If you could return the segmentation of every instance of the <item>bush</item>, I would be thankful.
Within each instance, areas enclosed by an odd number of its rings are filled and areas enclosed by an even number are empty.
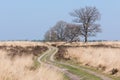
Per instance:
[[[8,56],[13,57],[15,57],[17,54],[19,56],[32,54],[36,56],[38,56],[38,54],[40,54],[46,51],[48,48],[44,46],[40,46],[36,45],[37,46],[28,46],[24,47],[20,46],[0,46],[0,49],[3,49],[8,52]]]
[[[55,55],[57,60],[61,60],[62,59],[66,60],[70,60],[70,58],[65,58],[64,55],[68,53],[67,52],[66,47],[62,46],[58,46],[59,49],[57,54]]]
[[[117,68],[113,68],[111,71],[111,75],[113,75],[117,73],[118,71],[118,69]]]

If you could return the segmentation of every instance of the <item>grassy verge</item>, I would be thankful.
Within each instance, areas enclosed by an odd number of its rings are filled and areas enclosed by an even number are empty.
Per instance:
[[[120,80],[120,77],[116,77],[109,74],[102,73],[104,72],[102,70],[98,70],[92,67],[88,66],[86,66],[75,63],[75,61],[70,60],[68,61],[62,60],[62,62],[65,61],[63,62],[68,63],[72,65],[73,65],[86,69],[96,72],[96,73],[104,75],[111,78],[113,80]]]
[[[71,66],[63,64],[61,64],[56,61],[56,65],[58,66],[66,69],[70,72],[80,77],[81,78],[83,78],[80,80],[102,80],[100,78],[94,75],[90,74],[89,73],[85,71]]]

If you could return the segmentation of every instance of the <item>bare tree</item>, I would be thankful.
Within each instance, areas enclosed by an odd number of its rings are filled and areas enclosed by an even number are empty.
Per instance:
[[[51,41],[51,35],[50,30],[46,32],[44,36],[44,40],[47,41]]]
[[[56,40],[59,41],[64,41],[65,39],[65,30],[67,23],[63,21],[58,21],[60,22],[57,22],[55,26],[54,25],[53,30],[56,35]]]
[[[65,28],[67,24],[67,23],[63,21],[58,21],[60,22],[57,22],[55,26],[50,29],[50,30],[46,32],[45,36],[44,36],[46,41],[64,41],[65,39]]]
[[[79,34],[80,36],[80,27],[78,25],[72,24],[67,24],[66,28],[65,29],[65,37],[66,41],[72,42],[76,41],[80,41]]]
[[[58,21],[60,22],[57,22],[55,26],[50,29],[50,30],[46,32],[45,36],[44,36],[46,41],[67,41],[68,42],[79,41],[79,39],[80,27],[78,25],[72,24],[67,23],[63,21]]]
[[[52,27],[51,29],[46,32],[44,36],[44,40],[47,41],[56,41],[56,34],[54,32]]]
[[[91,36],[95,36],[97,32],[100,32],[101,31],[100,26],[99,24],[95,23],[96,21],[100,19],[100,14],[97,8],[95,7],[87,7],[83,8],[74,10],[71,14],[70,12],[70,15],[76,18],[72,21],[82,24],[81,25],[81,34],[84,38],[84,41],[87,42],[88,41],[88,37]]]

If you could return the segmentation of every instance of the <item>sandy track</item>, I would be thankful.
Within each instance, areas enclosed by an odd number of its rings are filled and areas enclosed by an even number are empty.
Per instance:
[[[42,59],[44,56],[54,51],[54,48],[49,48],[49,50],[39,57],[38,58],[38,62],[42,64],[46,64],[48,66],[58,70],[66,75],[71,79],[69,80],[79,80],[81,79],[77,76],[67,71],[66,69],[60,68],[52,64],[48,64],[43,62]],[[57,52],[55,51],[53,54],[55,54]],[[53,58],[51,58],[52,60],[53,62]],[[49,62],[49,61],[48,60],[48,62]]]

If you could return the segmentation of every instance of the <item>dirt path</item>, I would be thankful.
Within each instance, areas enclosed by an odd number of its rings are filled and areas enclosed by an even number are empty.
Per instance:
[[[61,68],[58,67],[53,65],[54,64],[48,64],[43,62],[42,59],[44,56],[50,53],[54,50],[53,48],[49,48],[49,50],[39,57],[37,58],[39,59],[37,59],[39,63],[44,64],[48,66],[54,68],[52,69],[56,69],[68,76],[70,79],[71,80],[81,80],[79,77],[69,72],[65,69]],[[55,51],[54,53],[56,53]]]
[[[54,65],[54,64],[51,63],[51,62],[55,62],[54,57],[55,54],[57,53],[58,50],[58,48],[55,48],[55,47],[49,47],[49,50],[39,57],[38,58],[38,62],[42,64],[46,64],[48,66],[52,67],[53,68],[58,70],[66,75],[70,78],[70,80],[81,80],[82,78],[79,77],[80,77],[70,72],[68,72],[66,68],[61,68]],[[80,69],[83,70],[93,75],[94,75],[101,78],[101,80],[113,80],[111,78],[109,78],[101,74],[99,74],[90,70],[79,67],[61,62],[59,62],[59,64],[63,64],[68,66],[70,66],[74,68]],[[44,56],[46,56],[46,55],[51,54],[49,57],[50,59],[47,61],[47,59],[46,59],[46,62],[48,62],[48,63],[46,63],[42,61],[42,58],[44,58]],[[49,64],[48,63],[49,63]]]

